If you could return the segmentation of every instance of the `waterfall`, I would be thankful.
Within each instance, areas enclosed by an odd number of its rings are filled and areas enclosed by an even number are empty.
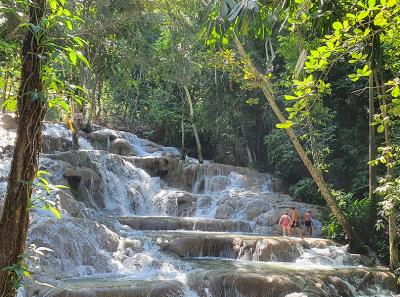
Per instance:
[[[384,267],[379,267],[373,258],[349,253],[348,247],[318,237],[302,240],[295,238],[282,238],[277,223],[281,214],[291,206],[296,206],[301,214],[308,209],[312,210],[314,217],[313,225],[316,237],[321,235],[321,218],[323,209],[319,206],[293,201],[291,197],[277,190],[277,181],[273,176],[250,169],[212,163],[200,164],[178,160],[179,152],[174,148],[164,147],[127,132],[99,128],[92,133],[82,133],[80,143],[81,150],[69,150],[66,146],[42,155],[40,168],[53,174],[47,178],[51,184],[68,186],[55,190],[45,197],[62,212],[61,220],[54,219],[51,213],[40,208],[32,209],[26,252],[32,278],[24,281],[25,287],[19,290],[19,297],[48,296],[117,296],[244,297],[284,296],[289,297],[324,296],[394,296],[397,290],[395,277]],[[0,208],[5,194],[15,131],[0,126]],[[71,135],[64,125],[45,123],[44,135],[55,138],[71,140]]]

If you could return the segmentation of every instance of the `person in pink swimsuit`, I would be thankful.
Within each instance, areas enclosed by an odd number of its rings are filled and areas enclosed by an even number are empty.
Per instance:
[[[282,228],[284,238],[285,236],[286,238],[289,234],[290,230],[291,221],[290,217],[289,217],[287,212],[285,212],[281,217],[279,221],[279,224]]]

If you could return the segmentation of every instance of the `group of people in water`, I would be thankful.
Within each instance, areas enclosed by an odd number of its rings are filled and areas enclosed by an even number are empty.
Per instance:
[[[282,228],[283,233],[283,237],[292,236],[294,228],[296,230],[299,237],[304,238],[302,228],[300,222],[300,217],[299,213],[295,207],[290,207],[290,215],[286,212],[280,217],[279,224]],[[305,213],[303,219],[303,224],[305,227],[307,236],[312,236],[312,212],[308,209]]]

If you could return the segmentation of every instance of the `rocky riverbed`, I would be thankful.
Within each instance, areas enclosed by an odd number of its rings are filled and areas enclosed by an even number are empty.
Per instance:
[[[92,133],[82,133],[79,142],[80,150],[73,150],[71,136],[63,124],[46,123],[40,167],[52,174],[47,178],[53,185],[62,185],[68,188],[55,188],[46,198],[61,211],[61,219],[57,220],[51,213],[40,208],[43,202],[38,201],[31,213],[31,222],[26,249],[32,277],[24,282],[24,287],[19,290],[19,296],[97,296],[133,297],[164,296],[198,297],[333,296],[393,296],[397,293],[396,278],[384,267],[380,267],[372,258],[348,253],[347,247],[321,238],[321,219],[324,210],[318,206],[296,202],[289,196],[282,193],[279,180],[269,175],[249,169],[208,162],[200,166],[194,159],[180,160],[180,153],[176,148],[164,147],[126,132],[112,130],[96,126]],[[314,215],[313,225],[316,237],[303,240],[292,238],[281,238],[278,223],[280,215],[291,206],[296,206],[302,214],[310,208]],[[0,208],[5,193],[15,133],[15,124],[9,115],[0,118]],[[35,198],[44,193],[35,189]]]

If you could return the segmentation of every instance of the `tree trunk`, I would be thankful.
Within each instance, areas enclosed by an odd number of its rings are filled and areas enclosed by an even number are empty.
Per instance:
[[[187,86],[185,85],[183,86],[186,94],[186,98],[189,106],[191,123],[192,123],[192,127],[196,142],[198,157],[199,163],[202,164],[203,164],[203,162],[202,149],[200,139],[198,133],[197,127],[195,121],[193,107],[191,96]]]
[[[351,248],[354,250],[358,250],[361,246],[361,242],[360,238],[351,225],[343,212],[339,209],[326,184],[319,173],[317,169],[310,160],[306,154],[292,127],[287,129],[285,129],[297,152],[319,189],[327,204],[347,235],[351,244]],[[286,119],[277,104],[270,84],[260,73],[251,61],[251,60],[238,38],[235,35],[235,43],[244,61],[253,71],[257,79],[260,83],[260,87],[276,116],[281,123],[285,123]]]
[[[375,192],[377,185],[376,166],[372,165],[371,161],[376,159],[375,131],[375,126],[372,125],[374,121],[375,108],[374,103],[374,80],[373,76],[375,71],[371,71],[369,78],[369,140],[369,198],[370,202],[369,221],[369,230],[375,235],[375,225],[377,217],[377,201]],[[371,236],[370,242],[374,245],[374,236]],[[371,70],[373,68],[370,66]]]
[[[7,190],[0,227],[0,297],[16,296],[16,290],[14,285],[18,278],[14,271],[3,271],[3,269],[15,264],[19,264],[22,260],[29,223],[29,202],[32,191],[32,183],[38,168],[39,154],[41,146],[41,139],[42,123],[45,113],[45,107],[43,100],[39,99],[32,101],[32,92],[42,92],[43,87],[40,75],[41,69],[41,61],[39,57],[42,53],[39,42],[32,33],[28,31],[23,42],[21,83],[18,95],[18,112],[19,116],[17,134],[9,177]],[[35,25],[39,25],[45,11],[45,0],[32,0],[30,5],[29,22]]]
[[[99,122],[101,115],[101,99],[102,95],[103,83],[101,79],[100,79],[98,83],[97,100],[97,109],[95,118],[97,122],[98,120]]]
[[[91,127],[94,117],[95,119],[96,107],[96,95],[98,83],[97,82],[97,76],[95,76],[93,80],[92,93],[91,91],[90,100],[90,106],[88,114],[87,122],[86,126],[86,130],[89,132],[91,132]]]
[[[314,125],[311,119],[311,113],[312,111],[309,102],[306,102],[306,111],[308,112],[308,116],[306,117],[306,121],[307,127],[309,131],[309,136],[312,155],[314,166],[323,180],[323,176],[320,168],[321,162],[318,154],[317,143],[315,135],[315,130]],[[307,59],[308,51],[304,47],[304,42],[302,37],[299,31],[297,30],[297,34],[298,46],[301,50],[295,67],[294,72],[292,77],[297,80],[301,77],[303,79],[303,70],[305,63]]]
[[[248,167],[253,167],[254,163],[253,156],[250,149],[245,132],[244,126],[242,122],[240,123],[243,136],[245,144],[246,151],[248,160]]]
[[[314,126],[311,120],[311,116],[309,115],[306,120],[307,122],[307,126],[309,131],[310,137],[309,135],[313,162],[315,168],[321,179],[322,180],[323,180],[323,176],[320,168],[321,162],[319,158],[318,153],[317,145],[315,137],[315,131]],[[306,105],[306,109],[311,115],[311,110],[308,104]]]
[[[397,207],[398,203],[396,202],[397,197],[392,197],[392,194],[390,200],[391,207],[388,213],[389,240],[389,266],[392,271],[394,271],[400,267],[399,258],[398,240],[396,220],[397,211]],[[384,130],[385,136],[386,147],[391,148],[392,146],[392,141],[391,130],[389,126],[385,122],[384,126],[385,126]],[[387,182],[391,182],[394,176],[393,167],[388,165],[392,163],[392,159],[389,155],[387,158]],[[386,118],[386,104],[384,96],[382,98],[382,109],[383,117]]]
[[[8,79],[7,68],[4,73],[4,84],[3,88],[2,97],[0,99],[0,108],[3,114],[5,112],[5,108],[3,108],[3,104],[7,99],[7,93],[8,83]]]
[[[185,98],[184,100],[185,95],[181,92],[182,96],[182,100],[181,115],[181,159],[184,160],[186,159],[185,139],[185,130],[184,123],[185,117],[184,119],[185,111]]]
[[[388,220],[389,250],[389,266],[392,271],[394,271],[400,267],[399,259],[398,238],[396,221],[397,211],[397,197],[393,197],[391,194],[388,202],[391,206],[387,213]],[[380,103],[380,107],[382,114],[383,118],[387,118],[387,105],[385,96],[385,92],[383,82],[379,80],[377,73],[375,71],[375,79],[377,88],[381,99]],[[387,178],[386,182],[388,183],[393,181],[394,173],[392,165],[391,167],[393,161],[391,156],[387,154],[386,158]],[[392,148],[392,132],[390,126],[384,121],[384,126],[385,144],[387,148]]]

